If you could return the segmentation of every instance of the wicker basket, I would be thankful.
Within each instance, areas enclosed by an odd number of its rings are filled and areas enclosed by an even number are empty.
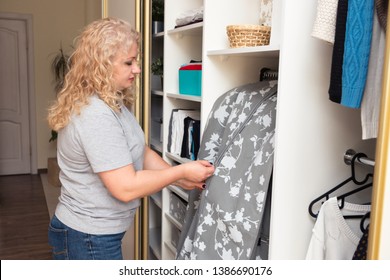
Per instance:
[[[271,27],[267,26],[255,25],[229,25],[226,27],[231,49],[232,48],[245,47],[250,47],[268,45],[270,40]]]

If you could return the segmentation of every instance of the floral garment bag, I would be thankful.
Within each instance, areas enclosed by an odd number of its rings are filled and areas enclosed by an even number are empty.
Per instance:
[[[205,129],[199,151],[198,158],[207,160],[215,165],[215,174],[206,181],[206,190],[202,191],[194,190],[190,192],[186,215],[177,249],[176,259],[255,259],[256,251],[273,164],[275,130],[277,81],[263,81],[238,87],[223,94],[214,104]]]

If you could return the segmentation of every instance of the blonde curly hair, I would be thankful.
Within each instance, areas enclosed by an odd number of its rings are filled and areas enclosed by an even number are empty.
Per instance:
[[[113,77],[113,60],[117,53],[128,51],[134,43],[138,43],[139,37],[138,32],[134,30],[130,24],[122,20],[113,18],[105,18],[93,22],[86,27],[80,35],[76,39],[75,49],[69,60],[70,69],[65,77],[63,89],[58,93],[57,99],[49,109],[48,118],[49,125],[52,130],[58,131],[65,127],[69,122],[70,118],[73,113],[80,114],[81,109],[88,104],[89,97],[96,94],[111,108],[118,112],[121,104],[132,105],[134,98],[133,87],[125,89],[119,92],[116,90]]]

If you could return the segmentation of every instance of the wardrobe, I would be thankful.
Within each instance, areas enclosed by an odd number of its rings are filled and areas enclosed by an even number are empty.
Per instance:
[[[144,125],[149,145],[159,139],[158,150],[164,158],[172,164],[179,164],[187,160],[167,152],[169,122],[172,110],[181,108],[199,110],[202,134],[209,113],[216,99],[227,91],[237,86],[258,81],[260,69],[265,67],[278,70],[278,92],[270,226],[269,259],[304,259],[307,251],[315,221],[308,211],[310,202],[350,175],[350,167],[344,161],[344,155],[349,148],[363,153],[376,161],[372,200],[373,206],[370,242],[374,252],[373,258],[390,259],[389,231],[390,197],[386,179],[388,151],[387,136],[390,107],[386,105],[387,101],[382,102],[382,124],[378,139],[362,140],[360,110],[347,108],[329,101],[328,93],[332,55],[332,45],[312,37],[311,33],[316,14],[317,0],[272,0],[272,9],[270,45],[246,48],[230,48],[225,26],[235,24],[258,24],[263,2],[259,0],[165,0],[164,31],[156,35],[148,35],[145,53],[150,55],[148,61],[149,65],[157,51],[152,46],[158,47],[164,54],[164,78],[162,90],[153,89],[149,71],[142,87],[146,102],[143,107]],[[156,259],[175,259],[175,244],[181,225],[171,211],[172,201],[185,205],[188,194],[173,186],[169,186],[156,196],[145,199],[141,210],[148,213],[144,219],[139,219],[140,224],[147,224],[141,236],[147,235],[146,242],[141,248],[148,252],[141,258]],[[202,92],[201,97],[179,94],[178,68],[191,60],[202,61]],[[184,12],[203,7],[203,21],[175,29],[175,19]],[[143,31],[144,37],[151,30],[148,15],[144,13],[141,22],[148,29]],[[153,124],[156,112],[161,115],[162,125]],[[143,5],[150,6],[152,1],[138,1]],[[360,166],[359,172],[367,172],[366,166]],[[144,65],[143,71],[148,72],[150,68]],[[386,83],[383,90],[389,92]]]

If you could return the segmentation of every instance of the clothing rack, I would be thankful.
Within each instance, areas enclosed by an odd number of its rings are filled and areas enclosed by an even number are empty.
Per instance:
[[[349,149],[345,152],[344,157],[344,161],[347,165],[351,165],[352,159],[353,157],[356,153],[356,151],[352,149]],[[374,167],[375,165],[375,161],[372,159],[365,157],[358,157],[356,161],[357,163],[366,165]]]
[[[346,164],[351,166],[351,176],[346,179],[340,183],[316,198],[310,203],[308,209],[309,213],[312,217],[317,218],[318,214],[313,211],[315,204],[324,200],[328,200],[332,194],[344,186],[352,182],[361,187],[359,187],[348,192],[337,196],[341,204],[339,204],[340,208],[344,207],[345,198],[351,195],[361,191],[367,188],[372,186],[372,182],[368,180],[373,177],[373,173],[367,173],[364,179],[357,179],[355,169],[355,163],[362,164],[369,166],[375,166],[375,162],[371,159],[367,158],[364,153],[357,153],[352,149],[348,149],[344,155],[344,161]],[[346,218],[361,218],[361,215],[353,215],[351,216],[343,216]]]

